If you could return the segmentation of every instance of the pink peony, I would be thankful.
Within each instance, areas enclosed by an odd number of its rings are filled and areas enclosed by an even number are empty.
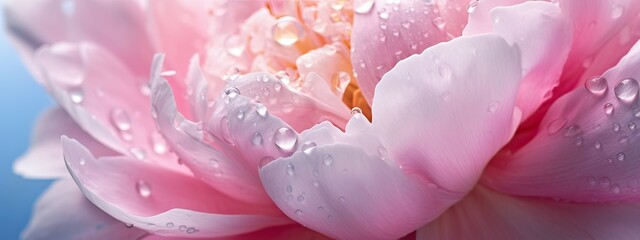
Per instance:
[[[58,179],[37,204],[32,221],[22,236],[26,239],[163,239],[186,238],[242,239],[398,239],[634,239],[639,237],[640,205],[640,108],[638,102],[640,71],[640,46],[633,46],[640,38],[640,0],[486,1],[401,0],[252,1],[11,0],[5,3],[8,29],[31,72],[61,106],[44,114],[37,127],[32,147],[15,165],[15,172],[26,177]]]

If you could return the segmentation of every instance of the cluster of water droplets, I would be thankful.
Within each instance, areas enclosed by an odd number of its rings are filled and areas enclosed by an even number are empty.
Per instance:
[[[191,227],[184,225],[179,225],[179,226],[172,222],[167,222],[165,225],[166,228],[171,229],[176,228],[181,232],[185,232],[189,234],[193,234],[199,232],[199,230],[193,227]]]
[[[612,92],[617,100],[618,104],[611,102],[604,101],[599,110],[604,117],[596,119],[603,119],[604,122],[593,123],[591,126],[581,126],[577,124],[569,124],[568,120],[564,118],[559,118],[549,122],[546,127],[548,135],[562,134],[562,137],[571,139],[576,147],[588,147],[597,154],[603,156],[603,162],[610,164],[618,164],[620,165],[629,160],[628,154],[623,151],[616,151],[613,149],[624,149],[626,144],[630,141],[630,138],[638,136],[637,126],[633,119],[640,118],[640,109],[638,106],[638,97],[640,86],[634,78],[621,78],[611,90],[609,86],[608,80],[604,77],[594,77],[585,81],[585,88],[589,95],[593,96],[597,100],[602,99],[606,99],[608,92]],[[618,183],[613,182],[608,176],[595,176],[589,177],[587,181],[591,187],[598,187],[605,191],[617,194],[623,192],[623,187]],[[584,130],[600,132],[604,130],[607,135],[613,134],[613,138],[594,139],[590,141],[585,140]],[[628,122],[620,122],[620,119],[632,119]],[[621,110],[616,112],[616,104]],[[638,187],[633,188],[629,188],[637,191]],[[623,114],[629,114],[632,116],[626,116]],[[612,131],[607,134],[606,131]]]

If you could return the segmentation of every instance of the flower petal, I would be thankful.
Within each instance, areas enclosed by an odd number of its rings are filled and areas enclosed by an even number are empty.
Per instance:
[[[533,136],[521,136],[516,140],[524,144],[509,146],[492,161],[486,171],[485,180],[488,185],[500,191],[516,195],[550,197],[573,201],[607,201],[636,200],[640,199],[640,185],[637,172],[640,168],[640,152],[636,146],[640,140],[638,133],[639,116],[637,83],[636,79],[640,79],[640,44],[636,44],[629,54],[623,58],[617,66],[609,70],[594,82],[588,80],[587,89],[581,88],[576,89],[561,98],[553,104],[535,132],[528,132]],[[634,77],[624,86],[623,81]]]
[[[394,159],[407,172],[416,173],[429,179],[440,187],[452,192],[465,192],[471,189],[489,160],[511,137],[520,118],[519,111],[514,108],[517,90],[521,79],[520,58],[518,49],[509,45],[503,38],[492,34],[465,36],[429,48],[419,55],[414,55],[398,63],[378,84],[373,104],[373,125],[384,146],[388,149],[390,159]]]
[[[114,151],[101,144],[91,137],[76,124],[63,109],[55,108],[48,111],[40,117],[35,127],[33,139],[31,144],[29,150],[14,163],[14,173],[28,178],[41,179],[59,178],[70,177],[64,163],[60,139],[63,134],[77,139],[86,143],[97,156],[111,155],[115,155]]]
[[[42,73],[46,80],[48,89],[56,101],[68,112],[70,117],[83,129],[97,140],[120,153],[136,157],[142,160],[152,161],[163,166],[178,171],[187,172],[184,168],[177,165],[173,156],[165,151],[158,151],[155,147],[158,138],[151,115],[147,84],[140,84],[139,78],[129,71],[125,65],[113,55],[99,46],[89,43],[60,43],[41,48],[36,56],[36,61],[40,64]]]
[[[16,0],[5,1],[7,21],[10,31],[21,44],[27,48],[28,53],[23,57],[30,58],[35,49],[44,44],[50,44],[62,41],[75,42],[88,41],[100,46],[122,61],[126,67],[136,75],[143,76],[148,73],[148,68],[154,50],[150,42],[146,29],[146,19],[142,5],[137,1],[120,0],[114,1],[105,1],[93,0],[87,1],[65,0],[39,0],[27,2]]]
[[[451,208],[435,221],[418,230],[416,239],[526,239],[635,239],[640,232],[636,226],[640,218],[640,204],[636,203],[602,204],[574,204],[557,202],[547,199],[524,198],[504,195],[480,185],[463,200]],[[464,226],[464,230],[459,229]]]
[[[217,237],[234,235],[249,232],[268,227],[291,223],[288,219],[282,217],[279,211],[255,205],[250,205],[228,197],[216,191],[197,179],[137,160],[130,157],[110,157],[95,159],[88,150],[76,141],[64,137],[63,146],[67,165],[74,179],[86,197],[102,210],[119,220],[156,234],[171,236]]]
[[[428,47],[460,35],[466,23],[466,14],[464,10],[468,1],[394,1],[376,0],[369,11],[357,10],[354,17],[353,30],[351,42],[352,50],[351,60],[355,71],[359,85],[365,98],[370,104],[373,98],[376,85],[385,73],[389,71],[399,61],[413,54],[419,53]],[[355,0],[356,9],[367,1],[362,0],[360,4]]]
[[[339,143],[314,147],[295,153],[292,157],[279,159],[263,167],[259,172],[266,190],[279,207],[291,218],[332,238],[347,239],[391,239],[403,236],[436,217],[450,205],[453,199],[461,197],[438,190],[434,185],[427,185],[414,176],[407,176],[399,168],[375,155],[370,155],[354,142],[350,144]]]
[[[245,234],[235,236],[216,238],[210,240],[251,240],[255,239],[270,240],[288,240],[309,239],[318,240],[329,239],[324,236],[318,233],[308,229],[298,224],[285,226],[273,227]],[[154,235],[148,235],[140,240],[185,240],[189,238],[166,237],[162,236]]]
[[[476,23],[465,28],[465,33],[471,32],[476,33],[493,32],[505,38],[509,44],[518,45],[522,53],[523,74],[524,78],[521,84],[516,104],[523,113],[523,120],[532,115],[545,100],[551,98],[553,88],[558,85],[558,81],[571,47],[572,29],[571,23],[556,5],[546,2],[527,2],[507,7],[496,7],[491,12],[491,18],[472,18],[471,21],[484,21],[488,23]],[[491,5],[500,4],[505,2],[480,1],[476,4],[478,8],[487,8],[483,5]],[[493,28],[486,29],[486,25],[493,25]],[[480,16],[482,11],[478,11]],[[475,16],[475,12],[470,15]],[[474,27],[483,29],[473,29]]]
[[[133,240],[138,239],[148,233],[136,228],[128,228],[121,222],[113,218],[95,206],[85,198],[71,179],[66,179],[57,181],[51,185],[47,191],[43,194],[35,205],[34,212],[29,224],[22,234],[22,239],[30,240],[39,239],[129,239]]]

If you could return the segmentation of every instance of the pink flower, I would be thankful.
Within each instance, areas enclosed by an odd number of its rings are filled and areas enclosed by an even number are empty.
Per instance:
[[[640,47],[634,45],[640,37],[640,2],[627,0],[546,2],[509,0],[483,1],[286,1],[132,1],[14,0],[5,5],[9,28],[28,66],[61,106],[45,114],[38,125],[32,149],[14,165],[17,173],[26,177],[59,179],[40,200],[24,238],[101,239],[161,239],[177,237],[252,239],[256,238],[421,239],[633,239],[640,235],[635,225],[640,219],[640,169],[638,88]]]

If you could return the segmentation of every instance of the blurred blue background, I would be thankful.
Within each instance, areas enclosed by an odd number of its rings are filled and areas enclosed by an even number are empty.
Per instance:
[[[25,227],[31,215],[32,207],[38,197],[52,181],[38,180],[28,180],[14,174],[12,170],[12,162],[23,153],[29,146],[32,129],[38,116],[46,110],[54,105],[43,88],[33,80],[32,76],[26,70],[16,52],[8,41],[4,27],[4,18],[0,10],[0,24],[3,30],[0,34],[0,165],[0,212],[0,239],[7,240],[18,239],[20,233]]]

